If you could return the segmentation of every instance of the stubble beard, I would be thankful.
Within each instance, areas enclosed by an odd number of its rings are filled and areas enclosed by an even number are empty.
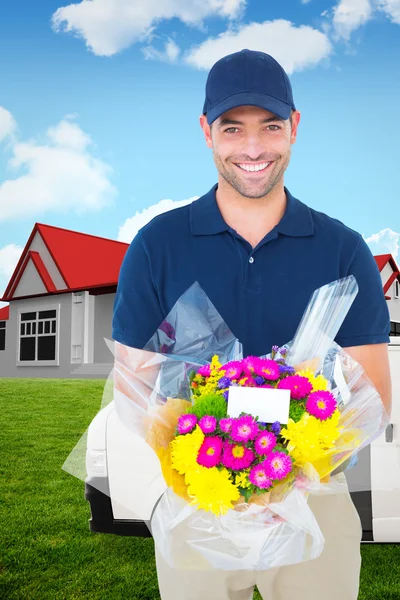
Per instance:
[[[255,199],[262,198],[268,196],[283,179],[284,173],[289,165],[291,153],[291,148],[287,153],[274,163],[265,183],[255,181],[246,183],[240,176],[239,167],[237,167],[231,162],[227,163],[222,161],[219,155],[213,150],[214,159],[218,172],[229,185],[239,194],[244,197]],[[226,164],[230,165],[229,169]]]

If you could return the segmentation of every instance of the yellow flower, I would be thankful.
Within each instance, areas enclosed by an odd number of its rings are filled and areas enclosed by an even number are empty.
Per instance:
[[[199,426],[197,424],[195,429],[192,433],[178,436],[170,443],[172,462],[172,467],[177,470],[179,474],[184,474],[198,466],[197,461],[197,455],[205,437]]]
[[[240,498],[240,494],[237,486],[232,482],[230,474],[227,469],[218,470],[216,467],[210,468],[200,467],[187,474],[186,478],[188,485],[187,494],[193,498],[191,504],[196,505],[200,509],[211,512],[217,515],[222,515],[227,513],[229,509],[234,507],[232,503]]]
[[[304,376],[304,377],[308,378],[313,387],[312,391],[327,390],[328,388],[328,380],[321,375],[317,376],[309,369],[302,370],[296,371],[296,375]]]
[[[249,487],[250,483],[248,479],[248,473],[246,472],[240,472],[242,473],[237,473],[235,477],[235,485],[239,487],[244,488]]]
[[[207,382],[203,385],[199,386],[198,390],[197,397],[198,398],[204,395],[213,394],[222,395],[224,390],[218,389],[218,382],[225,374],[225,370],[221,369],[222,365],[218,359],[218,355],[213,355],[210,365],[210,376],[207,378]]]
[[[337,409],[329,420],[322,421],[311,415],[306,412],[298,422],[289,419],[287,426],[281,430],[281,434],[284,439],[289,441],[287,448],[291,456],[294,458],[296,465],[301,466],[308,462],[315,463],[327,456],[327,451],[335,446],[335,442],[340,436],[342,427],[339,427],[338,420],[341,414]]]
[[[157,455],[160,461],[161,466],[164,479],[167,485],[172,488],[175,493],[184,499],[189,502],[190,498],[187,494],[187,486],[185,482],[185,476],[180,474],[174,469],[172,468],[171,459],[171,453],[169,447],[167,448],[159,447],[157,450]]]

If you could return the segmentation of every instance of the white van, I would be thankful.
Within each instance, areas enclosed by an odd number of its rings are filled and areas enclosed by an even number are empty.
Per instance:
[[[148,460],[157,460],[152,451],[143,440],[135,436],[122,422],[116,412],[114,402],[110,403],[96,415],[89,428],[88,434],[86,462],[88,475],[85,485],[85,497],[91,506],[90,530],[97,532],[144,537],[151,537],[145,520],[137,517],[137,481],[132,475],[135,471],[135,461],[140,461],[148,452]],[[358,454],[358,464],[345,472],[351,496],[360,516],[363,528],[363,542],[377,542],[400,543],[400,339],[392,336],[389,351],[393,391],[393,403],[391,423],[383,434]],[[155,503],[165,490],[165,484],[161,476],[155,480],[151,479],[146,485],[151,485]],[[141,506],[140,514],[144,514]]]

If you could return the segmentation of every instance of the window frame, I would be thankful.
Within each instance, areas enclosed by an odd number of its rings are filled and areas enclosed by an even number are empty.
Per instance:
[[[399,280],[397,278],[394,283],[394,296],[395,298],[399,298],[400,288]]]
[[[19,307],[17,311],[18,335],[16,353],[16,366],[41,366],[45,367],[50,366],[59,366],[59,350],[60,340],[59,336],[60,328],[60,303],[47,306],[39,305],[31,305],[23,307]],[[54,335],[56,336],[55,345],[55,360],[20,360],[21,334],[21,323],[25,323],[21,319],[21,315],[33,312],[38,313],[46,310],[55,310],[56,312],[55,320],[56,324],[56,331]],[[36,331],[34,336],[35,340],[35,353],[37,357],[37,341],[39,334],[39,329],[38,325],[39,321],[38,314],[36,316]]]
[[[4,331],[4,347],[3,349],[0,345],[0,352],[6,350],[6,341],[7,321],[5,320],[0,320],[0,330],[1,332]],[[4,323],[4,327],[3,325]]]

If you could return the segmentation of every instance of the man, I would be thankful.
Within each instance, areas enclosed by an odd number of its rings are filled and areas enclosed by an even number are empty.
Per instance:
[[[301,113],[295,108],[290,81],[283,69],[270,55],[246,49],[222,58],[211,68],[206,85],[206,96],[200,123],[207,146],[212,149],[219,182],[206,194],[190,205],[159,215],[140,230],[128,249],[121,268],[113,315],[113,339],[125,345],[142,349],[178,299],[194,281],[198,281],[237,338],[243,343],[244,356],[267,354],[274,344],[281,345],[292,339],[313,291],[323,285],[351,274],[356,277],[359,292],[335,340],[361,364],[379,392],[389,414],[391,410],[391,389],[388,350],[390,321],[379,272],[372,255],[362,236],[339,221],[311,208],[293,196],[284,185],[284,174],[289,164],[292,146],[296,140]],[[348,493],[310,497],[310,504],[325,538],[325,548],[317,560],[256,572],[189,571],[176,573],[168,567],[156,550],[159,586],[163,600],[225,599],[250,600],[256,583],[265,600],[356,600],[358,593],[361,561],[360,546],[362,531],[359,517]]]

